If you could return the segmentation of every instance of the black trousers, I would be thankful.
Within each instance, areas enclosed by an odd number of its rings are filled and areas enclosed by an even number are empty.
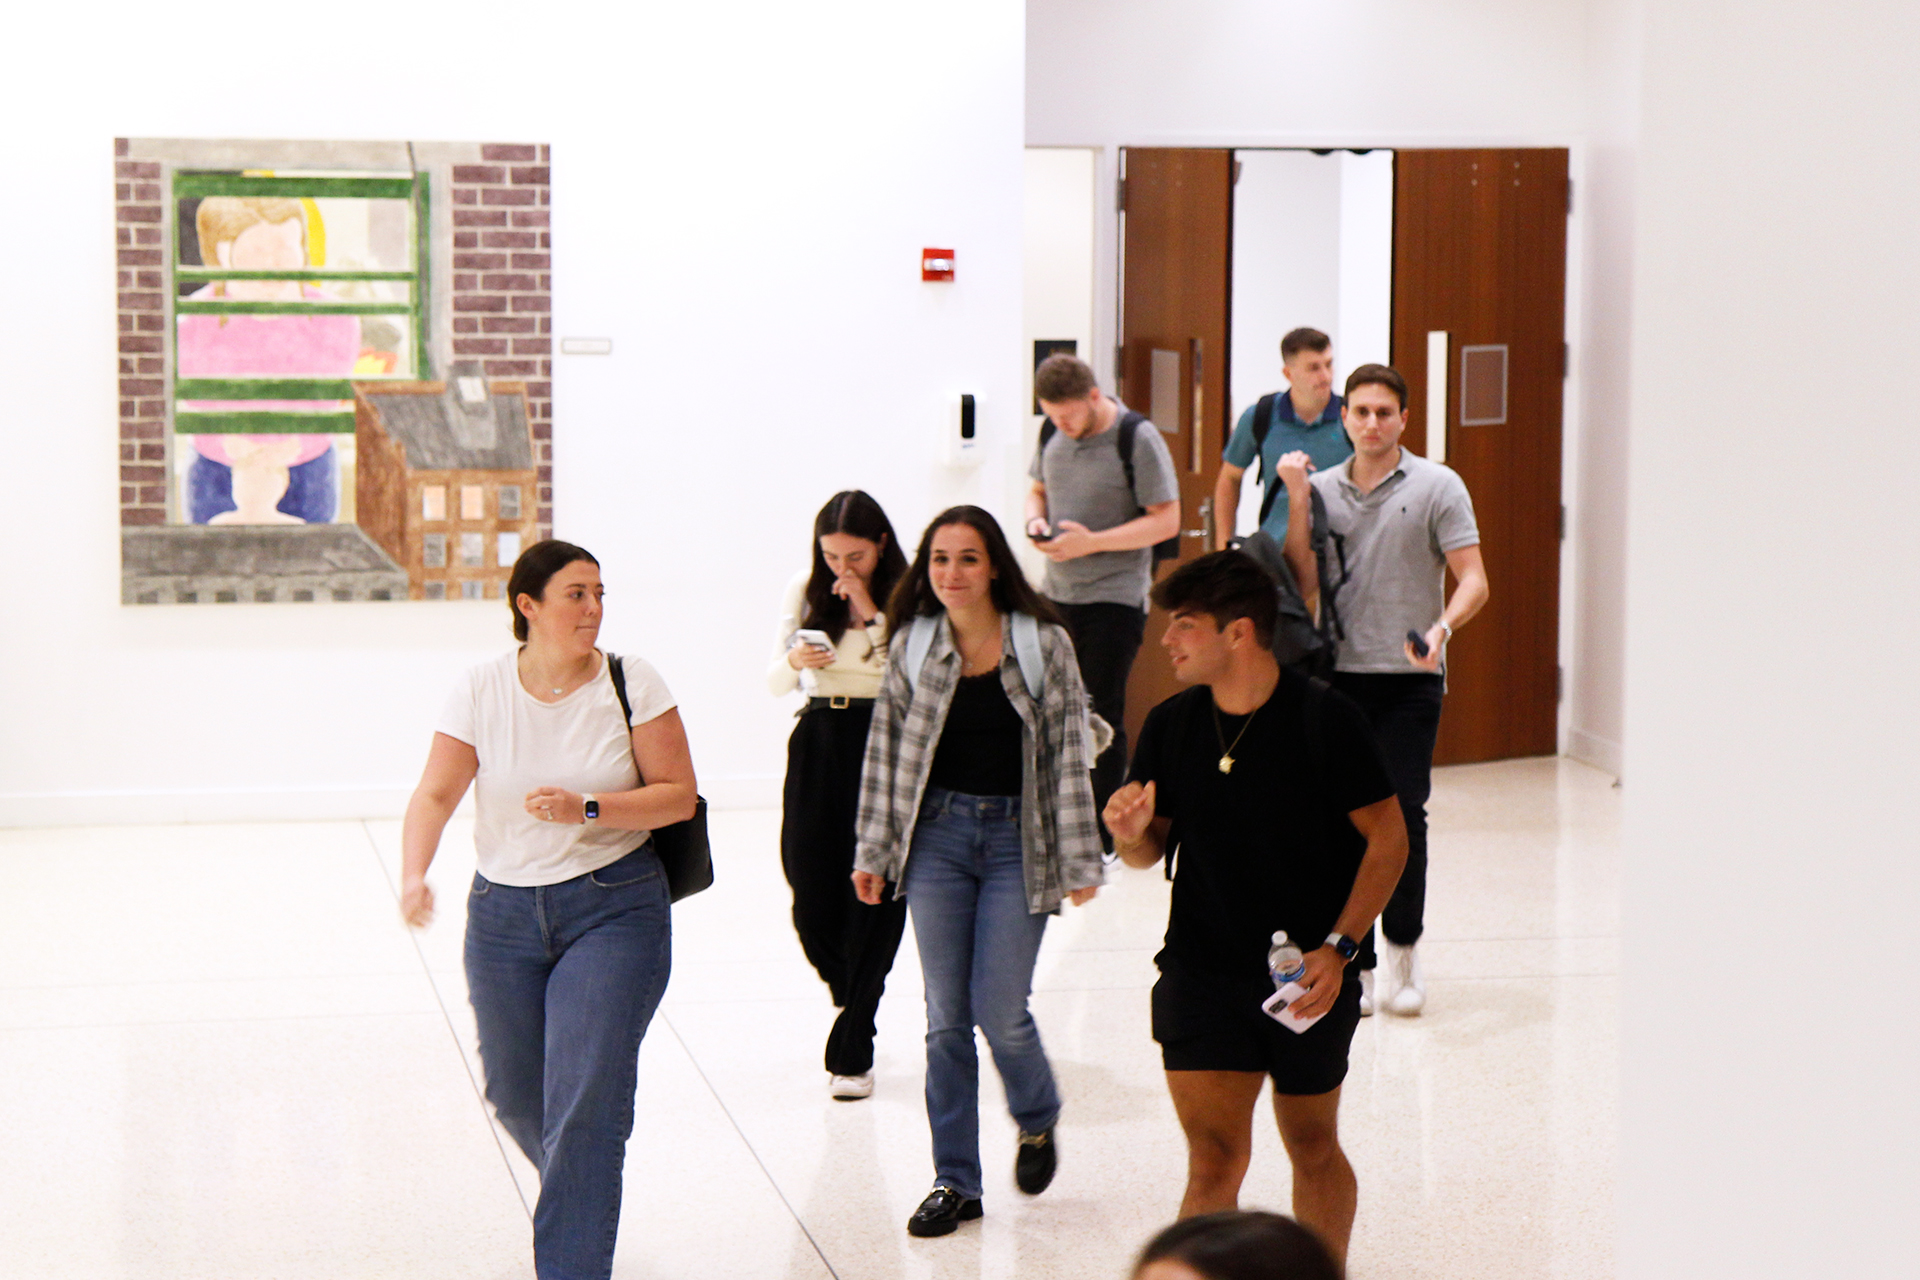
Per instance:
[[[871,701],[839,709],[823,708],[803,713],[790,738],[781,837],[782,866],[793,893],[793,921],[805,955],[828,986],[839,1014],[826,1043],[825,1068],[834,1075],[860,1075],[872,1070],[876,1012],[906,924],[906,903],[889,895],[878,907],[861,903],[852,888],[855,824],[863,754],[872,712]]]
[[[1331,678],[1332,685],[1360,705],[1374,731],[1399,799],[1408,833],[1408,857],[1400,880],[1380,920],[1386,939],[1403,947],[1417,942],[1423,931],[1428,856],[1426,804],[1431,790],[1432,757],[1442,708],[1444,677],[1430,673],[1355,673],[1335,671]],[[1359,961],[1362,968],[1374,968],[1370,945]]]
[[[1094,763],[1091,780],[1097,812],[1103,810],[1108,798],[1123,784],[1128,759],[1125,708],[1128,677],[1144,636],[1147,612],[1133,606],[1110,603],[1070,604],[1054,601],[1055,608],[1062,614],[1074,644],[1080,671],[1094,710],[1111,726],[1115,734],[1111,745]],[[1111,850],[1111,838],[1101,821],[1102,842]]]

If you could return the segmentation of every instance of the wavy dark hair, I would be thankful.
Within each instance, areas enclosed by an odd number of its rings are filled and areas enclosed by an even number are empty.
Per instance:
[[[1224,1211],[1185,1219],[1163,1230],[1146,1245],[1135,1267],[1135,1277],[1154,1261],[1178,1260],[1208,1280],[1340,1280],[1340,1269],[1327,1248],[1312,1231],[1284,1215],[1253,1211]]]
[[[513,634],[522,644],[529,640],[528,621],[516,602],[523,593],[541,601],[550,578],[569,564],[586,560],[598,566],[599,562],[590,552],[574,544],[554,539],[546,539],[532,544],[523,551],[514,564],[506,589],[506,597],[513,619]]]
[[[993,515],[976,505],[953,506],[935,516],[924,531],[913,563],[891,595],[887,613],[895,629],[914,616],[937,616],[944,610],[930,583],[931,542],[938,529],[962,523],[979,533],[996,574],[990,589],[994,605],[1003,612],[1024,612],[1044,622],[1065,626],[1056,608],[1032,587]]]
[[[877,501],[861,489],[837,492],[818,512],[813,527],[811,574],[805,590],[802,626],[823,630],[838,644],[851,622],[848,601],[832,592],[836,577],[827,564],[819,541],[829,534],[845,534],[865,539],[879,547],[878,562],[869,581],[869,591],[877,606],[882,608],[909,567],[892,525]]]

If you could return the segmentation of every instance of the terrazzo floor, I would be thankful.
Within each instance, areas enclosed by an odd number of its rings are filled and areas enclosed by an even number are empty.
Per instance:
[[[0,1223],[0,1274],[48,1280],[233,1277],[503,1280],[530,1276],[531,1169],[483,1111],[459,952],[471,826],[455,820],[434,871],[441,919],[417,935],[397,920],[398,822],[0,830]],[[923,1017],[911,933],[881,1009],[875,1097],[853,1104],[829,1101],[818,1057],[834,1011],[790,930],[772,811],[714,813],[717,887],[675,909],[674,979],[642,1050],[638,1110],[615,1275],[637,1277],[1077,1277],[1122,1280],[1139,1245],[1178,1208],[1185,1156],[1148,1029],[1147,991],[1168,902],[1160,872],[1120,871],[1094,904],[1052,922],[1040,959],[1033,1005],[1065,1097],[1058,1181],[1035,1200],[1012,1188],[1013,1135],[991,1070],[983,1073],[987,1217],[942,1240],[911,1240],[903,1225],[931,1181],[921,1086]],[[1362,1022],[1340,1117],[1362,1196],[1349,1264],[1354,1280],[1611,1277],[1616,1098],[1618,793],[1608,776],[1561,759],[1442,769],[1435,781],[1424,1017]],[[1289,1172],[1263,1105],[1243,1205],[1286,1209]]]

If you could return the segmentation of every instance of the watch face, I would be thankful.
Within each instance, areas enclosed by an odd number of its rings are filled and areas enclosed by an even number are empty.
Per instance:
[[[597,800],[588,800],[583,807],[584,816],[590,820],[596,820],[599,816],[599,804]]]

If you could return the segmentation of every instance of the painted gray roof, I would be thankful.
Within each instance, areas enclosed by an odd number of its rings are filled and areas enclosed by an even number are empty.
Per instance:
[[[477,440],[472,429],[462,431],[450,418],[446,397],[439,393],[361,392],[374,407],[389,434],[405,448],[408,465],[415,470],[526,470],[534,466],[523,397],[517,394],[491,393],[492,424],[476,423],[481,432]]]
[[[176,525],[122,530],[123,572],[144,577],[183,574],[275,577],[353,572],[399,572],[398,566],[362,529],[352,524],[275,525]]]

